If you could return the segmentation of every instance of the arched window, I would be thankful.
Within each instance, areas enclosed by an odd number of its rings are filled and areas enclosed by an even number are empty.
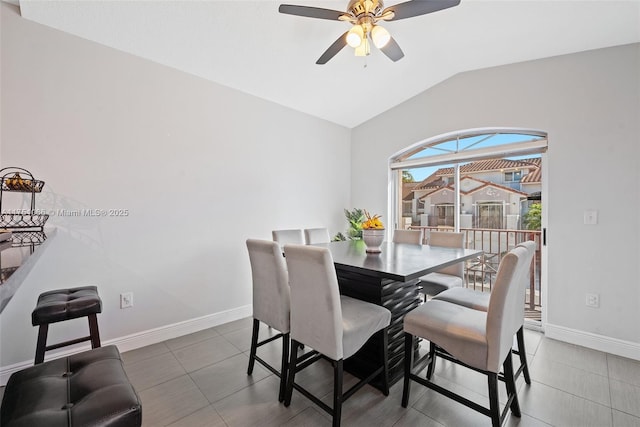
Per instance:
[[[529,193],[540,193],[540,154],[547,150],[547,133],[538,130],[511,128],[482,128],[449,133],[421,141],[397,153],[390,159],[391,179],[391,211],[389,216],[398,227],[402,228],[409,223],[413,225],[439,225],[443,222],[456,229],[460,229],[460,215],[472,215],[471,224],[506,227],[508,215],[519,215],[518,221],[522,220],[520,200],[526,200]],[[416,189],[410,182],[422,184]],[[501,191],[504,187],[513,191]],[[465,200],[461,201],[461,191]]]

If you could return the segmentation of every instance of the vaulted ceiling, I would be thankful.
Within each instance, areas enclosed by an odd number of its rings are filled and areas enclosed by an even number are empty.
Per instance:
[[[431,14],[387,23],[386,27],[404,51],[405,57],[395,64],[374,47],[369,57],[355,57],[351,48],[346,47],[325,65],[316,65],[315,61],[335,39],[351,27],[349,23],[299,17],[277,13],[280,2],[270,0],[198,1],[129,1],[17,0],[24,18],[127,52],[351,128],[362,123],[450,77],[466,71],[640,41],[640,1],[522,0],[462,0],[458,6]],[[345,10],[349,0],[287,0],[286,3]],[[388,0],[385,7],[400,2]]]

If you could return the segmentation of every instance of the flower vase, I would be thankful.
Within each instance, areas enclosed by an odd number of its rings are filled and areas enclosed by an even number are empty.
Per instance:
[[[384,240],[385,233],[385,229],[362,229],[362,239],[365,244],[367,253],[381,253],[381,246]]]

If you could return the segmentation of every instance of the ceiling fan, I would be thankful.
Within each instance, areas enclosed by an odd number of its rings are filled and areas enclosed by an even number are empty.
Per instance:
[[[408,1],[384,8],[383,0],[350,0],[346,12],[307,6],[282,4],[279,8],[280,13],[313,18],[342,21],[352,23],[352,28],[343,34],[321,55],[315,64],[325,64],[347,45],[354,47],[356,56],[365,56],[370,54],[370,41],[388,57],[395,62],[404,57],[403,51],[386,29],[378,24],[379,21],[393,21],[427,14],[455,6],[459,4],[461,0],[418,0]]]

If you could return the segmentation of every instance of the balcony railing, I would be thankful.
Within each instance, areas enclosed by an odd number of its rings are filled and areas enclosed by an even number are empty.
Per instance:
[[[517,245],[525,241],[532,240],[536,243],[536,250],[531,267],[532,274],[525,298],[525,318],[541,321],[541,288],[540,284],[541,246],[541,232],[528,230],[486,229],[473,228],[469,229],[460,229],[465,235],[466,248],[483,250],[483,255],[480,259],[468,261],[465,266],[466,287],[490,293],[494,282],[498,267],[503,256]],[[453,231],[453,227],[410,226],[411,229],[423,230],[424,244],[428,243],[429,234],[431,230],[444,231]]]

